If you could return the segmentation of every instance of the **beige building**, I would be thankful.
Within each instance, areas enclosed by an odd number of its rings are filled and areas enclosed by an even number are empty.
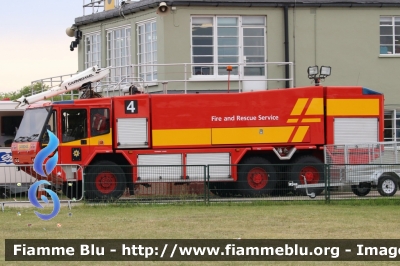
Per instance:
[[[313,85],[313,81],[308,78],[307,71],[308,66],[332,66],[332,74],[320,83],[327,86],[362,86],[384,93],[386,98],[385,133],[386,140],[391,140],[397,135],[400,139],[400,98],[398,81],[400,61],[400,0],[331,1],[327,0],[293,1],[242,1],[234,0],[224,1],[184,0],[158,1],[154,0],[126,1],[110,0],[100,1],[86,0],[84,4],[84,15],[74,19],[71,33],[75,35],[70,49],[78,49],[80,71],[94,65],[111,68],[111,76],[97,85],[97,92],[119,94],[121,89],[132,84],[148,92],[165,93],[215,91],[243,91],[272,89]],[[232,66],[232,71],[227,71],[227,66]]]

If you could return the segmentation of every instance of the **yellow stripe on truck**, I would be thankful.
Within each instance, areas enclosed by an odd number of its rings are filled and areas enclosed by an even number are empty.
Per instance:
[[[335,116],[356,115],[379,115],[380,112],[379,99],[327,99],[327,116]]]
[[[308,100],[308,98],[299,98],[296,103],[290,115],[301,115],[304,108]]]
[[[292,133],[296,126],[284,126],[282,127],[258,127],[236,128],[223,128],[201,129],[182,129],[160,130],[153,130],[153,146],[177,146],[200,145],[236,144],[268,143],[284,143],[288,142]],[[300,126],[294,138],[302,140],[296,141],[297,142],[302,141],[309,127],[307,126]]]
[[[300,121],[303,123],[312,123],[321,122],[321,119],[319,118],[304,118]]]
[[[293,138],[292,142],[302,142],[309,128],[309,126],[299,126],[299,127],[296,132],[294,137]]]
[[[110,132],[106,134],[103,134],[101,135],[88,138],[84,138],[87,140],[88,145],[92,146],[95,145],[100,145],[111,146],[112,144],[112,129],[110,129]],[[76,140],[68,142],[64,142],[60,141],[59,146],[63,146],[65,147],[72,146],[76,147],[77,146],[82,146],[81,141],[83,139],[80,139]]]
[[[153,146],[172,146],[195,145],[211,145],[211,128],[204,128],[202,129],[175,129],[153,130],[152,133],[152,138]]]
[[[291,135],[295,127],[293,126],[287,126],[283,127],[259,127],[237,128],[212,128],[212,145],[221,144],[240,144],[263,143],[281,143],[288,142]]]
[[[323,105],[323,98],[313,98],[311,101],[310,105],[309,105],[305,114],[306,115],[323,115],[323,110],[324,112]]]

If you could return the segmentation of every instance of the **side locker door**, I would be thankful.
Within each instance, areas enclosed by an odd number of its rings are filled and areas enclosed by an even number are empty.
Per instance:
[[[86,108],[74,109],[60,109],[60,120],[61,126],[59,150],[59,156],[61,164],[81,164],[89,158],[90,152],[88,128],[89,128],[88,111]]]
[[[117,98],[115,100],[115,106],[119,106],[115,110],[116,129],[115,134],[115,142],[116,148],[149,148],[151,144],[150,135],[150,127],[151,123],[149,113],[150,104],[149,103],[149,97],[146,93],[142,95],[132,95],[131,97]]]

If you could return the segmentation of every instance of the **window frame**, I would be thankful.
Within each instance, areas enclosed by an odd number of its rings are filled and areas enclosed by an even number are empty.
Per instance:
[[[158,77],[158,69],[156,65],[158,62],[158,51],[157,28],[157,24],[156,17],[152,19],[146,20],[136,23],[137,50],[138,77],[140,82],[144,82],[148,85],[156,84]],[[146,31],[146,25],[150,24],[150,33],[151,39],[150,41],[146,40],[146,36],[149,32]],[[143,34],[140,30],[142,26],[144,30]],[[141,66],[147,64],[154,65],[152,66]],[[150,74],[150,80],[147,79],[148,74]],[[149,58],[145,57],[149,54]],[[150,47],[150,51],[148,50]]]
[[[65,108],[60,111],[61,117],[61,135],[62,137],[61,142],[64,143],[75,141],[77,141],[88,138],[88,128],[87,121],[88,113],[87,109],[83,108]],[[80,117],[82,121],[80,121],[75,118],[72,120],[75,120],[74,121],[73,125],[70,125],[70,119],[73,119],[72,118],[67,117],[63,119],[63,117],[65,113],[69,114],[71,112],[83,112],[82,116]],[[82,136],[78,136],[79,131],[83,132]]]
[[[101,35],[100,31],[95,31],[97,32],[92,32],[84,35],[84,46],[85,60],[84,64],[86,69],[93,66],[97,66],[101,67],[102,62],[101,57],[101,47],[102,49],[101,40]],[[90,39],[90,45],[89,43],[90,48],[90,52],[88,52],[88,39]],[[97,55],[97,60],[92,59],[96,53]],[[96,36],[96,41],[99,41],[97,42],[93,42],[93,37]],[[97,51],[95,51],[94,47],[95,43],[97,46]]]
[[[218,74],[218,67],[224,67],[228,65],[232,65],[235,69],[235,64],[237,64],[240,72],[244,69],[244,64],[242,67],[239,65],[245,63],[244,56],[244,50],[243,46],[244,40],[243,28],[264,28],[263,41],[264,43],[263,48],[264,52],[263,56],[265,62],[261,63],[265,65],[267,58],[267,38],[266,34],[267,26],[267,17],[263,15],[191,15],[190,27],[191,33],[190,37],[191,57],[191,75],[190,79],[225,80],[228,73],[222,75]],[[212,36],[213,58],[212,63],[204,63],[203,65],[209,65],[213,70],[213,74],[209,75],[194,75],[194,68],[203,64],[199,63],[194,63],[194,57],[193,48],[197,46],[193,44],[193,39],[195,35],[193,35],[193,18],[212,18],[212,25],[213,31]],[[218,18],[238,18],[238,23],[237,27],[238,31],[237,35],[238,39],[238,44],[235,46],[238,47],[238,63],[218,63],[219,56],[218,49],[225,46],[220,46],[218,43],[218,37],[228,37],[218,35]],[[246,25],[242,22],[244,17],[263,17],[265,23],[261,26],[252,25]],[[238,80],[240,75],[234,71],[230,73],[230,78],[233,80]],[[266,78],[266,68],[264,71],[264,75]],[[244,73],[241,73],[240,76],[244,77]]]
[[[129,78],[132,78],[131,55],[131,25],[123,25],[123,26],[112,28],[106,29],[106,61],[107,67],[111,67],[110,72],[108,79],[112,84],[117,84],[123,80],[125,82],[129,82]],[[121,32],[124,31],[124,35],[118,34],[118,32]]]
[[[379,56],[382,57],[400,57],[400,40],[399,40],[397,44],[396,43],[396,36],[400,39],[400,16],[392,16],[384,15],[379,17],[379,32],[380,30],[379,38]],[[382,39],[386,37],[391,37],[392,39],[391,44],[384,44],[382,43]],[[382,30],[386,28],[391,28],[391,34],[382,34]],[[387,24],[383,24],[384,20],[385,19],[389,19],[390,17],[391,23],[390,25]],[[397,36],[396,33],[396,26],[397,28],[398,32]],[[386,50],[386,54],[381,51]],[[385,47],[386,49],[387,50],[381,48]],[[397,47],[397,51],[399,52],[396,52],[396,46]],[[389,51],[391,47],[392,51]],[[397,19],[397,23],[396,25],[396,21]]]
[[[90,132],[92,137],[108,134],[110,133],[110,109],[106,107],[96,107],[90,109]],[[97,118],[96,114],[100,114],[100,117],[106,119],[100,123],[104,123],[104,125],[101,130],[100,125],[97,125],[97,129],[96,126],[95,121]],[[102,112],[103,114],[100,113]]]

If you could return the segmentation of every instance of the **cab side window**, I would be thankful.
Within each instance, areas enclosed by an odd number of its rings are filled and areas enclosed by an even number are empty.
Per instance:
[[[48,135],[47,130],[49,130],[57,136],[57,126],[56,117],[57,119],[56,111],[53,110],[50,116],[47,124],[45,128],[42,137],[42,141],[40,141],[44,144],[48,144],[49,140],[49,136]]]
[[[68,110],[62,110],[62,142],[68,142],[76,140],[83,139],[88,137],[87,128],[87,111],[84,109],[72,109]]]
[[[110,113],[108,108],[94,108],[90,110],[90,114],[91,136],[96,136],[100,135],[107,134],[110,132],[110,119],[109,115]]]

